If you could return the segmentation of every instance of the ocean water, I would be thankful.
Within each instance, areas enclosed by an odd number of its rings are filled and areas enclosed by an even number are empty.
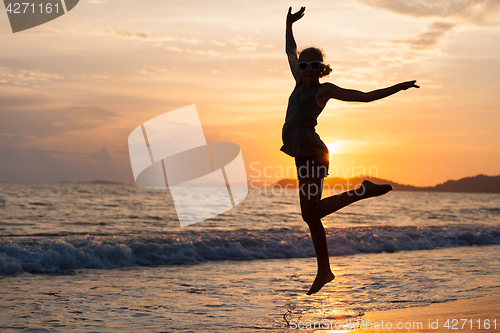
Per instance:
[[[179,226],[172,200],[166,191],[146,190],[130,185],[0,183],[0,289],[3,295],[0,301],[0,329],[16,331],[131,331],[223,331],[252,332],[256,330],[287,331],[286,322],[293,318],[344,318],[362,315],[366,311],[392,309],[497,294],[500,289],[500,194],[400,192],[393,191],[384,196],[358,202],[324,219],[332,266],[336,279],[315,296],[304,295],[314,278],[316,266],[314,251],[307,226],[301,219],[297,192],[275,193],[254,189],[239,206],[215,218],[183,228]]]

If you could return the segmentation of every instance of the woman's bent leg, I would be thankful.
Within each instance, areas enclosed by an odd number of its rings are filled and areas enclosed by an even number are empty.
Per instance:
[[[365,179],[359,189],[348,191],[320,200],[314,208],[314,216],[319,219],[320,219],[330,214],[359,200],[377,196],[385,194],[393,188],[389,185],[377,185]]]
[[[309,295],[317,292],[327,283],[334,279],[334,275],[331,271],[330,265],[325,231],[321,221],[321,218],[359,200],[384,194],[393,189],[390,185],[377,185],[367,180],[363,181],[362,185],[359,189],[345,192],[321,200],[323,184],[323,179],[319,178],[314,178],[310,179],[299,179],[299,185],[300,201],[303,220],[308,224],[310,231],[317,258],[318,269],[316,278],[307,294]]]

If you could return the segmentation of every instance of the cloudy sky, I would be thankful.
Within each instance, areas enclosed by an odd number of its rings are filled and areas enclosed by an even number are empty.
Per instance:
[[[403,91],[386,99],[367,104],[330,101],[318,120],[317,132],[332,150],[331,175],[351,177],[353,171],[371,170],[372,175],[402,183],[423,186],[479,174],[500,175],[500,98],[500,0],[340,0],[291,2],[260,0],[244,1],[82,0],[73,10],[58,19],[25,31],[12,33],[6,12],[0,15],[0,181],[27,181],[40,182],[109,180],[133,183],[127,141],[132,130],[149,119],[180,107],[196,104],[207,141],[230,141],[241,146],[249,178],[254,178],[265,170],[271,179],[295,175],[280,171],[294,165],[292,158],[280,152],[282,127],[289,95],[294,85],[284,52],[284,33],[286,13],[290,5],[296,10],[306,5],[306,15],[293,26],[299,48],[314,45],[323,48],[334,71],[325,79],[342,87],[367,91],[392,85],[399,82],[416,79],[421,88]]]

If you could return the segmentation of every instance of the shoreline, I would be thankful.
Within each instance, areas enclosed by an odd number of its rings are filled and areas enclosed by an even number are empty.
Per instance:
[[[364,333],[387,332],[440,332],[444,331],[491,332],[500,332],[500,320],[498,309],[500,302],[500,294],[475,298],[463,299],[440,303],[434,303],[426,306],[370,312],[355,318],[334,319],[326,318],[319,322],[323,326],[319,326],[317,322],[302,322],[300,326],[298,321],[289,327],[293,331],[308,331],[321,333],[332,332],[349,332]],[[317,326],[307,326],[308,324]]]

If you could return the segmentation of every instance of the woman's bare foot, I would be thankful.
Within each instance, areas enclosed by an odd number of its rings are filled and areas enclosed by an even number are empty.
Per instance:
[[[374,184],[373,182],[366,180],[365,179],[362,183],[361,187],[356,191],[360,191],[362,187],[364,187],[364,191],[363,197],[368,198],[378,196],[385,194],[392,190],[392,186],[387,184],[381,185]]]
[[[310,289],[307,293],[308,296],[317,292],[326,284],[330,282],[336,277],[334,275],[331,271],[323,275],[318,274],[315,279]]]

